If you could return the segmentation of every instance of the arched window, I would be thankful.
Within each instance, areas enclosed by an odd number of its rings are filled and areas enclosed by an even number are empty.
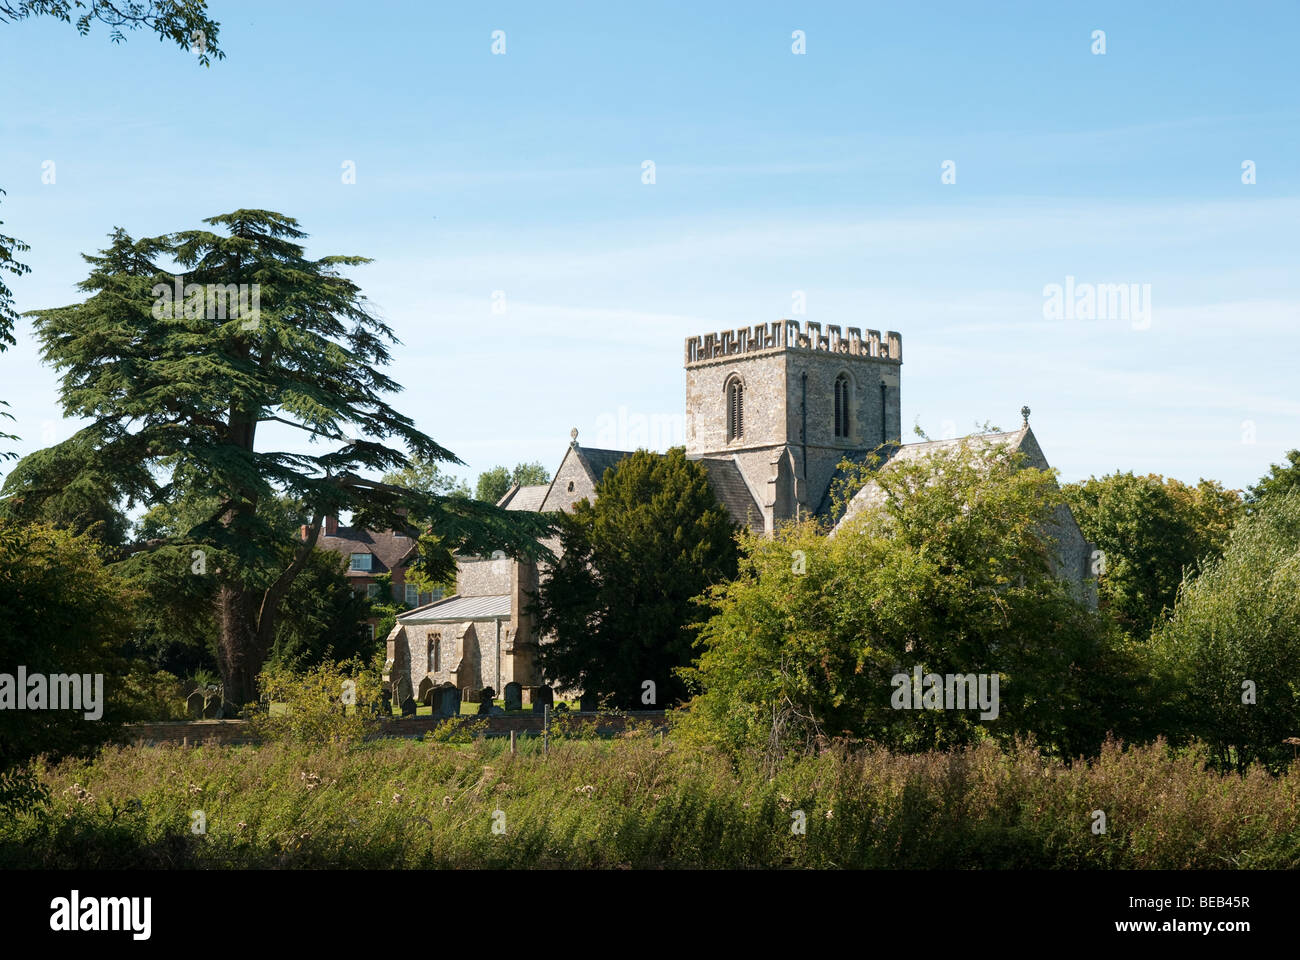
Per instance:
[[[441,670],[441,637],[436,635],[431,641],[431,647],[430,658],[432,666],[430,671],[435,673]]]
[[[838,438],[846,438],[850,436],[850,383],[846,374],[841,374],[835,379],[834,390],[834,436]]]
[[[727,407],[727,436],[728,442],[743,438],[743,385],[739,377],[733,376],[728,382],[726,387]]]

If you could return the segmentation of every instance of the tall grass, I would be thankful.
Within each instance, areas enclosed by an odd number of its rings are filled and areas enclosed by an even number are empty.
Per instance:
[[[1300,765],[1278,778],[1254,768],[1243,775],[1213,773],[1196,751],[1171,752],[1162,744],[1131,748],[1109,743],[1095,761],[1070,765],[1045,759],[1029,745],[1005,752],[990,744],[942,753],[898,756],[881,749],[836,750],[791,761],[773,777],[644,731],[634,731],[615,740],[560,739],[544,757],[537,740],[525,739],[514,756],[504,740],[477,740],[468,744],[389,740],[346,746],[110,747],[91,761],[69,761],[36,771],[53,794],[48,807],[0,822],[0,867],[52,867],[463,868],[467,867],[964,868],[1296,868],[1300,862]],[[195,810],[205,812],[206,834],[191,833]],[[1107,832],[1093,833],[1095,810],[1106,813]],[[807,834],[791,832],[801,810]]]

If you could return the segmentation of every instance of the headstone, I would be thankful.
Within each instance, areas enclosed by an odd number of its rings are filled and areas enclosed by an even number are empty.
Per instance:
[[[438,717],[446,718],[459,716],[460,711],[460,691],[450,684],[441,686],[434,690],[432,697],[433,714]]]
[[[552,706],[554,702],[554,694],[552,690],[549,686],[541,686],[533,688],[531,698],[533,711],[541,714],[546,706]]]
[[[416,698],[419,703],[432,706],[434,691],[439,685],[432,675],[426,675],[420,682],[417,692]]]
[[[598,706],[597,698],[595,693],[584,692],[580,698],[580,712],[593,712],[597,710]]]
[[[505,685],[504,694],[504,709],[507,711],[522,709],[522,685],[516,682],[511,682]]]
[[[403,718],[416,716],[416,702],[413,698],[409,696],[401,702],[401,714]]]
[[[495,690],[491,687],[483,687],[479,693],[479,707],[477,713],[480,715],[487,715],[491,713],[495,696]]]
[[[201,692],[195,691],[188,696],[186,700],[186,711],[188,716],[197,719],[202,717],[204,709],[204,697]]]
[[[503,708],[493,704],[490,708],[488,712],[490,716],[504,716],[506,711]]]
[[[204,702],[203,711],[203,719],[215,719],[220,718],[221,714],[222,701],[219,695],[212,695]]]
[[[386,685],[382,690],[381,695],[381,715],[385,717],[391,717],[392,713],[392,694]]]

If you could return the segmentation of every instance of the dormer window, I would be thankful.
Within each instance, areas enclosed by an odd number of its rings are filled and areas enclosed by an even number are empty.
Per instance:
[[[728,380],[725,389],[727,404],[727,442],[743,439],[744,418],[743,407],[743,384],[739,377],[734,376]]]
[[[366,551],[361,553],[352,553],[350,556],[350,570],[368,572],[372,570],[372,555]]]
[[[840,374],[836,379],[834,385],[834,437],[839,438],[848,438],[850,434],[850,383],[846,374]]]

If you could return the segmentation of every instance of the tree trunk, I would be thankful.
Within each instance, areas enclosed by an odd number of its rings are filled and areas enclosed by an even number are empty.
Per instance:
[[[256,596],[250,591],[237,584],[225,584],[220,587],[217,598],[219,618],[218,662],[223,681],[226,701],[240,706],[255,701],[258,693],[256,681],[267,652],[260,650]]]

